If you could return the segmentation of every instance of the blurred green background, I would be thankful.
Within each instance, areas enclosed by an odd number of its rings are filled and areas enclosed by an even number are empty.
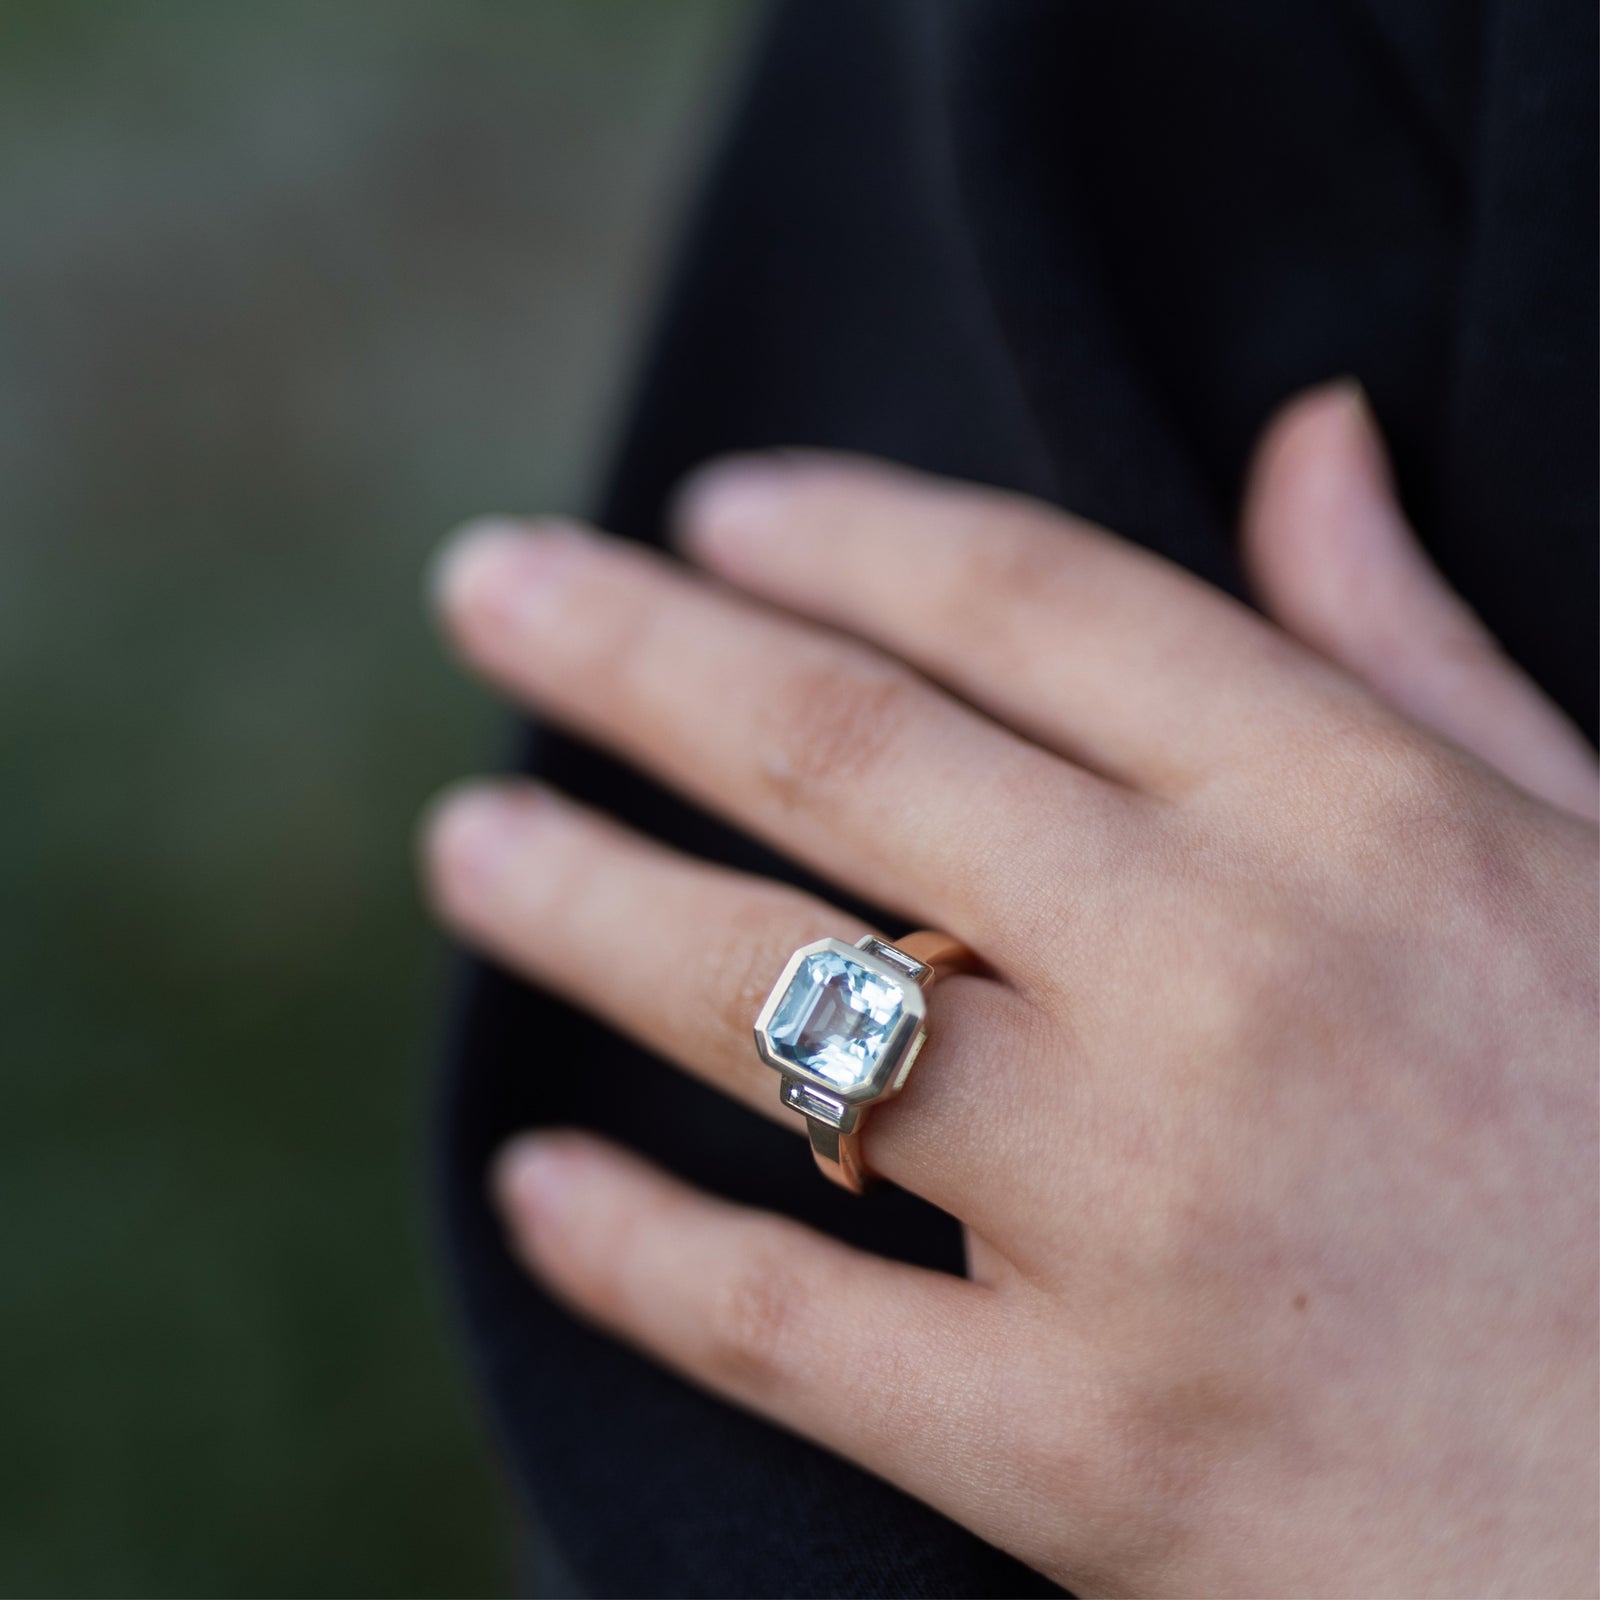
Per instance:
[[[750,19],[738,0],[139,0],[7,2],[0,5],[0,954],[7,992],[0,1008],[0,1590],[12,1594],[451,1594],[507,1591],[515,1577],[509,1519],[454,1356],[422,1192],[425,1115],[444,964],[411,879],[411,830],[429,792],[495,753],[497,711],[443,662],[422,614],[419,573],[442,530],[479,509],[581,508],[597,470],[673,221],[719,115]]]

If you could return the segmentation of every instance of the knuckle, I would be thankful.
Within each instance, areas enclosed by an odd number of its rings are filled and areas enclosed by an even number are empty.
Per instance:
[[[658,626],[665,597],[660,574],[651,558],[634,550],[612,550],[571,582],[562,629],[566,643],[566,663],[573,679],[586,684],[586,697],[598,704],[633,701],[659,668]]]
[[[796,669],[784,680],[774,698],[766,746],[760,753],[768,782],[786,804],[803,805],[811,794],[854,786],[885,761],[911,719],[918,688],[907,671],[864,653],[829,650],[819,659]]]
[[[1054,610],[1063,566],[1063,542],[1058,529],[1045,526],[1045,514],[1024,505],[973,504],[966,519],[958,526],[953,556],[940,587],[941,628],[968,642],[1008,650],[1025,648],[1015,625],[1016,604],[1037,605],[1042,598]],[[984,597],[986,603],[974,603],[974,597]]]
[[[529,834],[519,859],[507,869],[507,889],[519,926],[529,935],[546,926],[574,929],[584,938],[592,937],[595,929],[603,929],[613,910],[611,894],[596,890],[596,868],[605,860],[606,841],[602,826],[592,819],[568,813],[556,827],[549,816]]]
[[[1463,843],[1483,805],[1481,775],[1467,758],[1421,731],[1357,705],[1342,710],[1333,706],[1298,729],[1283,729],[1273,748],[1274,782],[1284,832],[1304,866],[1303,831],[1309,819],[1329,846],[1316,857],[1337,875],[1370,879],[1411,861],[1436,871]]]
[[[1364,737],[1355,742],[1352,787],[1371,814],[1391,831],[1425,840],[1444,829],[1456,812],[1463,797],[1464,768],[1442,745],[1409,730],[1385,726],[1367,730]]]
[[[1023,594],[1032,592],[1039,582],[1055,573],[1060,555],[1059,540],[1051,541],[1037,514],[1021,507],[988,505],[971,507],[957,529],[959,554],[952,566],[952,574],[963,583],[983,583],[985,592]],[[971,588],[955,596],[960,604],[970,602]]]
[[[708,1308],[705,1359],[710,1378],[745,1393],[761,1393],[780,1380],[789,1365],[795,1330],[805,1303],[804,1287],[793,1269],[770,1244],[763,1244],[735,1258],[713,1293]]]
[[[1465,950],[1480,947],[1485,933],[1492,933],[1506,971],[1518,951],[1539,965],[1560,964],[1559,952],[1571,933],[1553,922],[1552,881],[1571,866],[1565,855],[1547,853],[1548,834],[1528,826],[1525,802],[1500,783],[1488,781],[1468,759],[1445,747],[1427,752],[1394,810],[1389,833],[1389,860],[1407,862],[1405,911],[1413,920],[1419,908],[1429,914],[1442,935],[1458,934]]]
[[[1493,794],[1472,764],[1457,752],[1414,730],[1383,725],[1364,729],[1341,742],[1335,779],[1340,842],[1346,847],[1332,859],[1367,879],[1407,867],[1406,878],[1411,885],[1449,883],[1476,858],[1486,829],[1493,827]]]

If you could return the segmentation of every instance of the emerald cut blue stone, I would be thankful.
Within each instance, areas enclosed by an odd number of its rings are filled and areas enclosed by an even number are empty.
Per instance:
[[[845,1091],[857,1088],[871,1081],[893,1039],[904,1009],[901,987],[880,973],[837,952],[825,950],[806,956],[775,1008],[767,1032],[773,1051]]]

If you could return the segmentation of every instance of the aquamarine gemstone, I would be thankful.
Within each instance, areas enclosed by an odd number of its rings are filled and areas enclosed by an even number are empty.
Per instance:
[[[891,980],[835,951],[825,950],[806,957],[779,1001],[766,1032],[775,1051],[845,1091],[870,1081],[890,1044],[903,1010],[902,990]]]

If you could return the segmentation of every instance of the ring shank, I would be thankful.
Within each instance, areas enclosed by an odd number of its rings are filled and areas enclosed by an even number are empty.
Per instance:
[[[859,1127],[847,1133],[817,1119],[808,1117],[806,1123],[816,1164],[821,1172],[833,1182],[855,1194],[862,1194],[869,1180],[861,1157]]]
[[[805,1118],[814,1157],[819,1170],[834,1183],[859,1196],[871,1180],[860,1147],[861,1134],[870,1106],[864,1106],[848,1132],[814,1117]],[[892,942],[895,950],[928,968],[919,982],[925,988],[956,972],[974,970],[978,963],[972,951],[955,937],[936,930],[918,930]]]

